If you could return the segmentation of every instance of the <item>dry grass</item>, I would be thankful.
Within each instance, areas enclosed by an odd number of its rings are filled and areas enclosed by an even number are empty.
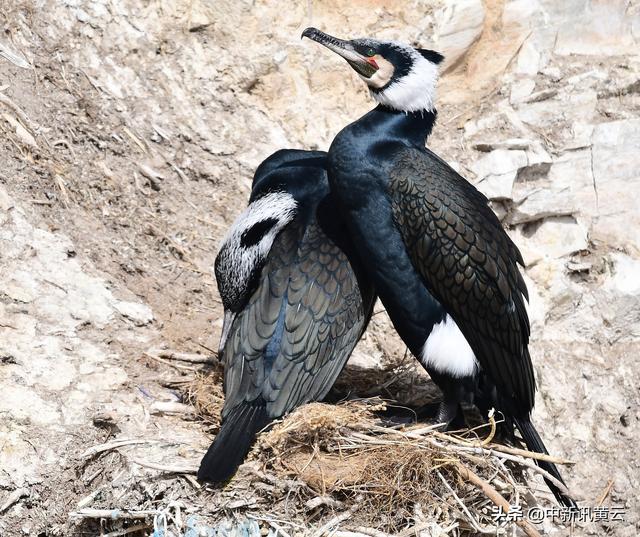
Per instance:
[[[499,531],[492,514],[499,504],[508,512],[509,505],[520,504],[525,511],[531,501],[533,489],[527,484],[525,471],[533,454],[523,451],[516,454],[502,452],[503,447],[492,443],[494,427],[489,426],[459,435],[438,432],[436,425],[394,425],[376,413],[386,409],[385,401],[378,399],[345,402],[335,405],[314,403],[301,407],[260,435],[248,463],[224,490],[214,493],[226,498],[246,499],[247,485],[254,494],[251,502],[268,504],[269,515],[299,526],[320,528],[324,532],[348,530],[365,535],[412,534],[420,528],[427,528],[435,535],[447,536],[474,535]],[[215,421],[206,409],[219,408],[220,400],[211,401],[212,386],[200,377],[191,390],[192,401],[209,422]],[[518,522],[526,535],[537,536],[537,530],[525,522]],[[199,394],[206,394],[205,401],[199,400]]]
[[[198,415],[206,422],[217,427],[220,425],[220,414],[224,403],[223,380],[223,372],[221,368],[217,368],[205,375],[201,373],[196,374],[195,379],[188,385],[184,396],[185,402],[194,406]]]

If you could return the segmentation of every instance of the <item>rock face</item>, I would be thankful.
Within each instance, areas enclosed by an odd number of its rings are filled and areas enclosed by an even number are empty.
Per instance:
[[[157,366],[176,373],[170,365],[140,365],[140,354],[153,343],[193,352],[217,347],[221,310],[210,268],[225,229],[247,201],[253,169],[272,152],[282,147],[327,148],[337,131],[373,106],[363,84],[339,59],[298,38],[309,24],[339,35],[398,39],[438,49],[447,56],[446,72],[439,86],[439,121],[428,144],[485,193],[524,255],[526,280],[531,291],[532,351],[540,390],[534,417],[551,451],[577,462],[563,472],[584,506],[594,506],[611,478],[613,482],[607,501],[627,508],[626,521],[582,525],[571,535],[638,535],[640,461],[635,446],[639,438],[640,265],[640,60],[638,56],[640,8],[625,0],[543,0],[396,2],[385,5],[334,0],[286,5],[266,1],[91,2],[42,0],[36,4],[4,0],[0,50],[0,468],[0,508],[14,491],[27,487],[34,510],[12,502],[0,516],[0,531],[72,533],[65,508],[93,491],[91,480],[74,491],[67,483],[91,477],[91,470],[75,461],[85,448],[112,438],[92,417],[103,408],[118,413],[116,437],[147,441],[178,437],[195,450],[205,449],[209,438],[198,424],[148,414],[154,401],[176,402],[176,392],[159,383]],[[347,373],[386,374],[383,395],[422,403],[419,387],[426,377],[406,353],[379,305],[376,316]],[[188,451],[190,465],[198,461],[198,451]],[[129,463],[126,475],[141,478]],[[105,473],[105,484],[118,475]]]

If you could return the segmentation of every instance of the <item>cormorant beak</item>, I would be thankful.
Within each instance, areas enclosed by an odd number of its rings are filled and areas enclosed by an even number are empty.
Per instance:
[[[365,78],[370,78],[379,69],[375,61],[357,52],[352,44],[348,41],[342,40],[329,35],[313,27],[309,27],[303,31],[301,38],[306,37],[321,44],[345,59],[358,74]]]
[[[224,349],[232,326],[237,314],[229,310],[225,310],[224,313],[223,324],[221,336],[218,351],[218,358],[222,359]]]

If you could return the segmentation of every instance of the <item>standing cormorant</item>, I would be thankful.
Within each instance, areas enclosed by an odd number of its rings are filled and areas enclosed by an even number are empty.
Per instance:
[[[267,159],[256,170],[248,207],[232,225],[215,260],[215,273],[225,312],[219,353],[225,364],[224,384],[225,400],[220,431],[202,461],[198,474],[199,480],[221,483],[231,478],[248,453],[257,433],[269,423],[305,403],[322,399],[329,391],[367,325],[370,318],[375,296],[372,285],[361,269],[341,218],[336,212],[327,179],[325,152],[314,151],[280,150]]]
[[[365,82],[379,106],[338,133],[329,150],[328,165],[329,182],[361,258],[367,260],[366,267],[397,332],[443,391],[444,397],[437,419],[450,424],[460,412],[460,402],[469,396],[483,412],[492,407],[502,412],[511,429],[515,424],[529,449],[546,454],[546,449],[530,419],[536,387],[528,346],[530,326],[525,305],[529,295],[517,264],[523,265],[522,256],[488,205],[488,199],[424,145],[436,119],[435,90],[442,55],[434,51],[370,39],[339,40],[311,27],[302,34],[342,56]],[[550,481],[546,482],[558,500],[569,507],[576,503]],[[555,465],[539,460],[540,466],[562,481]]]

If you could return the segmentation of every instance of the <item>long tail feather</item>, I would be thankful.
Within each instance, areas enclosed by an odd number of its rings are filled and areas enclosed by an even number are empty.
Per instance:
[[[515,424],[521,434],[528,449],[534,452],[548,454],[548,452],[542,440],[537,431],[529,419],[514,419]],[[564,493],[553,483],[545,478],[545,481],[559,503],[566,507],[577,507],[576,502]],[[538,466],[549,473],[559,481],[564,484],[564,482],[555,464],[545,461],[536,461]]]
[[[203,458],[198,473],[198,480],[215,483],[223,483],[229,480],[235,473],[244,460],[254,441],[257,433],[271,421],[267,414],[264,403],[247,403],[234,408],[226,417],[222,424],[219,432]]]

